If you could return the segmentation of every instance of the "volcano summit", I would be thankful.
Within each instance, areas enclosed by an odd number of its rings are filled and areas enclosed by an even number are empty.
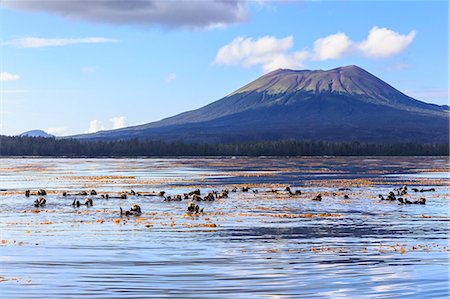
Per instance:
[[[226,142],[288,140],[354,141],[384,143],[399,142],[449,142],[449,107],[430,104],[411,98],[363,69],[352,65],[326,71],[320,70],[298,70],[280,69],[269,73],[261,77],[217,101],[198,109],[182,113],[159,121],[137,126],[108,131],[102,131],[92,134],[72,136],[76,138],[95,140],[112,140],[133,138],[191,142]]]

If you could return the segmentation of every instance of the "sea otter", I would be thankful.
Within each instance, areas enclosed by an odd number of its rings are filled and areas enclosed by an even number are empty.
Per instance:
[[[127,216],[138,216],[142,214],[142,212],[140,206],[136,204],[133,204],[130,210],[124,212],[122,208],[120,206],[120,216],[124,215]]]
[[[46,199],[43,197],[41,197],[37,199],[34,202],[34,206],[37,207],[41,207],[45,205],[46,203]]]

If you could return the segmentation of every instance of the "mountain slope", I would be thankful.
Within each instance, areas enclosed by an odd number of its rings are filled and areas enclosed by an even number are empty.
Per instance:
[[[22,136],[33,137],[37,137],[52,138],[56,136],[49,134],[42,130],[31,130],[20,134],[19,136],[24,137]]]
[[[156,139],[201,142],[230,142],[252,140],[308,139],[317,140],[387,142],[439,142],[448,140],[448,107],[424,103],[407,96],[366,71],[356,66],[346,66],[327,71],[293,70],[276,70],[261,77],[218,101],[212,103],[201,108],[148,124],[111,131],[104,131],[93,134],[74,136],[78,138],[97,139],[149,138]]]

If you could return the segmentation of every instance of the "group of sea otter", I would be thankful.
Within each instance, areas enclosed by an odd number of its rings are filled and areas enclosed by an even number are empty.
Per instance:
[[[154,196],[163,197],[165,201],[182,200],[180,195],[173,197],[169,196],[165,196],[165,191],[145,193],[137,192],[132,190],[124,192],[117,196],[113,196],[108,194],[101,194],[99,198],[106,199],[126,199],[130,196]],[[62,192],[62,196],[67,197],[75,197],[71,205],[78,208],[83,205],[87,207],[93,207],[93,199],[89,197],[84,200],[84,203],[76,198],[78,196],[95,196],[99,195],[96,190],[93,189],[88,192],[84,191],[74,193]],[[43,207],[46,203],[45,197],[47,193],[45,189],[40,189],[36,192],[32,192],[28,190],[25,191],[25,197],[36,196],[40,196],[34,202],[34,207]],[[134,203],[130,209],[125,211],[120,206],[120,216],[138,216],[142,214],[141,207]],[[200,196],[200,190],[196,189],[195,191],[185,194],[184,199],[188,199],[191,195],[193,200],[206,200],[210,201],[214,200],[214,193],[209,193],[206,197],[202,198]],[[187,208],[187,212],[196,214],[203,213],[203,209],[191,202]],[[225,197],[224,192],[221,193],[220,198]]]
[[[180,194],[173,196],[166,196],[166,191],[142,193],[131,190],[126,192],[122,192],[119,196],[112,196],[108,194],[101,194],[100,197],[104,199],[110,199],[114,198],[121,199],[126,199],[130,196],[153,196],[162,197],[164,202],[173,201],[191,200],[187,206],[187,213],[198,214],[203,213],[203,208],[193,202],[198,201],[214,201],[221,198],[228,198],[230,190],[226,189],[219,191],[210,191],[207,195],[202,197],[200,189],[196,189],[188,193]],[[393,201],[397,201],[401,204],[425,204],[427,200],[423,197],[413,201],[409,200],[404,196],[408,194],[407,185],[400,188],[393,189],[398,193],[390,192],[386,198],[380,194],[378,197],[382,200]],[[43,207],[46,203],[45,197],[48,193],[43,189],[39,189],[37,192],[25,191],[25,197],[35,196],[39,196],[34,202],[34,207]],[[140,206],[134,203],[130,210],[124,211],[120,206],[120,216],[138,216],[142,214]],[[303,193],[299,190],[293,190],[288,186],[282,190],[273,189],[262,192],[269,193],[286,193],[290,196],[297,196]],[[93,189],[88,192],[84,191],[70,194],[66,192],[61,193],[64,197],[87,196],[94,196],[98,195],[97,191]],[[85,198],[84,204],[75,198],[71,205],[78,208],[83,205],[87,207],[93,207],[93,202],[92,198]],[[434,192],[435,188],[425,189],[411,188],[415,192]],[[259,191],[246,186],[240,188],[241,192],[248,192],[252,189],[253,193],[259,193]],[[320,193],[311,199],[314,201],[322,201],[322,196]],[[237,192],[238,188],[234,186],[230,192]],[[351,191],[347,188],[340,188],[339,191]],[[348,199],[349,195],[345,193],[344,198]],[[333,197],[339,195],[333,192]]]
[[[426,204],[426,198],[422,197],[421,197],[417,200],[412,201],[408,199],[404,196],[408,194],[408,189],[406,185],[405,185],[400,188],[393,189],[398,193],[396,195],[393,191],[389,192],[386,198],[383,195],[379,194],[380,201],[381,200],[393,201],[397,201],[401,204]],[[434,192],[435,190],[434,188],[426,189],[421,189],[413,188],[411,189],[415,192]]]

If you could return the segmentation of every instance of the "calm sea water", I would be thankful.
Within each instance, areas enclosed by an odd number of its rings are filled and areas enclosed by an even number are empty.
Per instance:
[[[142,298],[146,297],[217,298],[449,298],[449,189],[445,182],[449,177],[447,158],[368,158],[352,157],[342,158],[325,157],[321,158],[155,159],[0,159],[0,210],[0,294],[2,298]],[[93,195],[94,207],[73,208],[71,204],[74,197],[62,197],[62,191],[75,192],[94,188],[100,193],[113,193],[132,189],[139,191],[165,190],[169,196],[202,188],[202,193],[247,184],[260,192],[231,192],[229,198],[199,203],[206,211],[203,215],[193,217],[185,214],[187,202],[165,202],[159,197],[130,197],[126,199],[103,199]],[[400,205],[395,202],[378,201],[377,194],[384,194],[405,183],[410,187],[435,187],[436,193],[410,193],[410,198],[427,197],[427,205]],[[48,189],[46,208],[33,208],[34,196],[27,198],[22,194],[24,190]],[[140,217],[119,218],[119,207],[130,208],[133,203],[139,204],[144,212]],[[288,185],[303,191],[303,196],[290,197],[284,192],[264,192],[273,188],[281,190]],[[321,202],[311,201],[312,196],[320,192],[324,196]],[[339,187],[351,188],[338,192]]]

